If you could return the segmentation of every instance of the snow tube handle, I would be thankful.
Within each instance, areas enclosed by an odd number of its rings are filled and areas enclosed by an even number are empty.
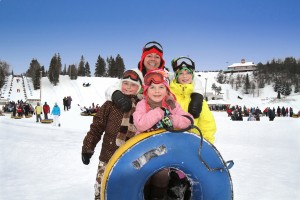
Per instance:
[[[231,169],[232,168],[234,164],[233,160],[230,160],[225,163],[227,168],[227,169]]]
[[[232,168],[234,164],[233,160],[230,160],[224,163],[225,166],[223,167],[213,168],[208,165],[206,161],[202,158],[201,153],[202,148],[203,144],[203,135],[200,129],[196,126],[192,124],[186,128],[178,130],[173,129],[173,126],[172,128],[168,128],[165,130],[172,132],[180,132],[187,131],[193,128],[197,129],[200,135],[200,143],[198,151],[198,155],[199,159],[204,165],[207,169],[209,171],[223,171],[225,169],[230,169]]]

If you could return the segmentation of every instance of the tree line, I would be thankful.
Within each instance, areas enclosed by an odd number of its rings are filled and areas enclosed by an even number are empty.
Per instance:
[[[70,64],[67,68],[66,64],[62,69],[61,55],[57,52],[51,59],[48,71],[42,66],[40,64],[37,59],[32,59],[28,69],[25,74],[27,76],[32,78],[34,89],[40,89],[40,81],[41,77],[48,77],[50,82],[54,85],[57,85],[59,82],[59,75],[67,75],[73,80],[77,79],[77,77],[91,77],[90,65],[85,59],[83,55],[81,57],[78,66],[75,64]],[[99,55],[95,64],[95,68],[94,77],[108,77],[121,78],[125,70],[125,65],[122,57],[118,54],[115,58],[111,56],[104,59]],[[0,61],[0,89],[4,85],[6,76],[9,75],[9,65],[4,61]]]
[[[225,83],[230,84],[233,89],[238,90],[241,88],[244,94],[254,94],[255,91],[259,92],[259,89],[265,87],[265,85],[271,85],[276,93],[277,91],[277,97],[280,98],[280,95],[289,95],[293,92],[298,94],[300,91],[299,85],[300,83],[300,59],[296,60],[296,59],[292,57],[288,57],[283,60],[279,59],[274,59],[269,61],[265,64],[259,63],[256,66],[256,70],[251,73],[233,73],[227,75],[221,71],[217,74],[217,82],[221,84]],[[252,75],[250,79],[249,74]]]

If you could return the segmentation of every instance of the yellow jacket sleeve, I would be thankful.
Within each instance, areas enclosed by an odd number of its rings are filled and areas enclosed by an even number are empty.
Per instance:
[[[198,127],[201,131],[204,138],[208,141],[213,144],[215,139],[216,127],[216,123],[213,115],[208,106],[207,102],[204,100],[203,99],[202,110],[200,114],[200,117],[195,119],[194,121],[194,125]],[[198,134],[200,133],[195,129],[192,129],[191,132]]]

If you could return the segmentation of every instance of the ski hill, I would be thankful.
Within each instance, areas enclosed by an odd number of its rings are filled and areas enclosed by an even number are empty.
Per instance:
[[[55,86],[51,83],[47,77],[43,77],[41,81],[41,89],[33,90],[33,84],[31,78],[25,77],[13,77],[10,75],[2,89],[1,100],[4,101],[15,101],[21,100],[26,101],[26,100],[35,102],[40,100],[41,96],[42,102],[48,102],[51,104],[57,103],[62,105],[63,98],[67,96],[71,96],[73,100],[71,104],[76,105],[89,106],[93,103],[101,105],[105,100],[104,95],[106,88],[112,85],[119,80],[115,78],[89,77],[80,77],[76,80],[72,80],[67,76],[60,76],[60,82]],[[84,83],[90,83],[90,87],[83,87]],[[17,89],[20,89],[20,92],[17,92]],[[16,79],[20,79],[19,83]],[[21,82],[24,81],[24,84]]]
[[[32,101],[34,105],[41,97],[42,103],[46,102],[50,105],[52,105],[56,102],[60,105],[62,105],[62,99],[67,96],[72,96],[72,105],[91,106],[92,103],[102,105],[105,100],[105,93],[106,89],[117,82],[118,78],[98,77],[79,77],[75,80],[71,80],[68,75],[64,76],[60,75],[59,82],[56,86],[52,85],[47,77],[43,77],[41,81],[41,86],[42,90],[33,90],[33,86],[31,78],[25,77],[22,78],[9,76],[5,84],[2,89],[1,100],[2,102],[9,101],[25,100]],[[296,94],[292,92],[290,96],[284,96],[280,99],[277,99],[277,93],[273,90],[272,85],[266,85],[265,88],[255,90],[254,94],[243,94],[242,89],[237,91],[232,88],[230,84],[221,84],[217,83],[216,79],[218,72],[197,72],[195,77],[199,78],[201,80],[204,90],[206,85],[206,94],[210,93],[214,93],[211,87],[213,83],[222,87],[222,92],[221,90],[223,100],[229,104],[234,106],[236,105],[250,107],[258,107],[263,110],[266,107],[292,107],[296,113],[300,110],[300,94]],[[88,83],[91,85],[87,87],[83,86]],[[17,79],[21,79],[22,81],[17,82]],[[249,76],[251,80],[251,72]],[[16,91],[20,88],[20,92]]]
[[[68,76],[60,76],[60,82],[57,86],[53,86],[46,77],[42,77],[42,105],[46,100],[52,109],[54,102],[58,103],[62,111],[60,118],[61,127],[56,127],[51,124],[36,123],[35,117],[18,119],[12,119],[8,113],[0,117],[0,141],[2,160],[0,167],[0,178],[1,182],[0,199],[18,200],[25,199],[63,200],[68,199],[80,200],[85,199],[93,199],[93,191],[101,143],[99,142],[89,165],[84,165],[81,160],[81,151],[83,139],[90,127],[93,117],[80,115],[81,110],[77,104],[88,106],[93,102],[101,105],[105,99],[104,90],[118,80],[112,78],[80,77],[76,80],[70,80]],[[289,200],[300,199],[299,186],[299,179],[300,175],[299,166],[300,159],[298,155],[300,143],[299,131],[300,127],[299,118],[283,117],[276,117],[274,121],[269,121],[267,117],[261,117],[261,121],[247,121],[245,117],[243,121],[232,121],[225,112],[213,111],[217,126],[215,145],[223,157],[225,161],[232,160],[236,163],[230,171],[233,183],[234,199],[250,200],[255,199]],[[298,112],[300,106],[299,95],[293,94],[284,98],[279,102],[272,101],[276,94],[271,87],[267,87],[260,91],[260,97],[248,95],[243,95],[238,91],[232,90],[230,85],[222,84],[224,101],[230,101],[231,105],[262,106],[268,105],[289,106],[294,106],[294,110]],[[207,77],[207,92],[211,92],[211,84],[215,81],[216,73],[202,73],[200,78],[204,87]],[[32,81],[28,77],[25,83],[27,97],[32,98],[40,98],[40,90],[32,90]],[[63,96],[71,96],[73,100],[70,111],[63,111]],[[25,94],[11,93],[10,98],[24,98]],[[3,97],[7,97],[7,92],[10,88],[9,77]],[[83,83],[91,83],[90,87],[83,87]],[[237,95],[243,96],[243,100],[237,99]],[[15,93],[17,88],[11,91]]]

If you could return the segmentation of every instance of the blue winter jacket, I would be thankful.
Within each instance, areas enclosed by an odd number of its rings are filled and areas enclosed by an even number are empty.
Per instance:
[[[51,114],[54,115],[60,115],[60,109],[58,105],[55,105],[52,110]]]

